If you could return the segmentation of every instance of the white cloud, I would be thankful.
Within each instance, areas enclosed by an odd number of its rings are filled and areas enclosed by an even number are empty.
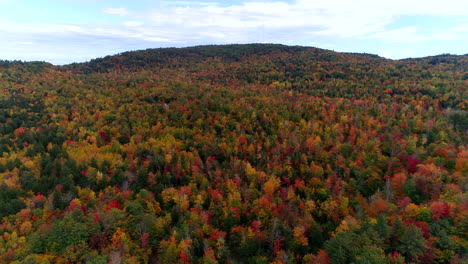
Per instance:
[[[22,54],[21,49],[24,45],[13,46],[10,42],[39,43],[36,54],[41,54],[41,47],[44,54],[52,54],[63,47],[66,50],[77,49],[75,58],[83,58],[87,53],[82,46],[92,50],[87,56],[95,56],[93,47],[103,47],[101,51],[107,54],[134,49],[167,46],[186,46],[204,44],[268,42],[273,43],[329,43],[320,47],[340,49],[347,40],[378,41],[392,45],[425,43],[429,40],[468,40],[468,21],[462,18],[468,14],[468,0],[382,0],[329,0],[325,1],[299,0],[288,2],[284,1],[248,0],[239,4],[227,5],[222,3],[187,1],[155,1],[154,8],[141,11],[133,10],[129,7],[110,7],[99,10],[104,14],[118,17],[121,21],[117,24],[25,24],[0,21],[0,58],[6,54]],[[408,24],[395,28],[394,22],[402,16],[412,15],[447,16],[458,16],[459,23],[450,29],[427,29],[415,24]],[[386,55],[392,53],[393,58],[398,51],[383,48]],[[0,0],[1,3],[9,0]]]
[[[208,2],[190,1],[160,1],[161,4],[167,6],[204,6],[215,5],[218,3]]]
[[[468,33],[468,23],[463,23],[465,24],[461,24],[452,29],[453,32]]]
[[[392,23],[401,15],[465,16],[468,12],[468,1],[462,0],[448,0],[444,1],[434,0],[421,1],[417,0],[394,0],[390,1],[360,0],[351,1],[339,0],[318,1],[298,0],[291,3],[280,1],[256,1],[228,6],[223,6],[218,3],[183,2],[177,1],[161,6],[157,9],[144,12],[126,12],[127,15],[137,19],[145,19],[152,22],[156,26],[169,28],[179,32],[189,32],[200,29],[210,29],[213,36],[225,34],[221,31],[242,29],[248,32],[262,27],[268,30],[276,30],[300,28],[301,33],[305,32],[311,36],[323,36],[343,38],[373,37],[382,37],[385,41],[393,34],[410,34],[411,30],[407,28],[385,33],[388,25]],[[421,35],[416,41],[422,40]]]
[[[34,45],[34,42],[27,41],[23,41],[23,43],[21,40],[20,42],[16,42],[17,45],[28,45],[26,46]]]
[[[78,35],[96,37],[112,37],[130,39],[136,39],[154,41],[177,42],[176,40],[172,40],[164,37],[155,37],[158,35],[167,35],[162,31],[146,28],[139,29],[143,24],[135,21],[123,22],[128,28],[122,28],[118,26],[102,24],[103,25],[79,25],[65,24],[61,25],[41,24],[15,24],[11,23],[4,27],[0,32],[0,38],[10,38],[14,36],[32,37],[37,36],[66,37],[74,35]]]
[[[145,23],[138,21],[125,21],[127,22],[123,22],[123,26],[124,25],[128,27],[138,27],[143,25]]]
[[[127,9],[125,8],[104,8],[102,11],[103,13],[111,15],[123,16],[127,16],[129,13]]]
[[[387,58],[400,59],[412,57],[417,57],[417,53],[418,54],[415,50],[409,49],[404,49],[396,51],[394,50],[382,50],[376,53],[380,56]]]
[[[405,27],[401,28],[395,29],[376,33],[368,36],[368,38],[373,38],[382,40],[386,42],[395,43],[414,43],[424,41],[429,39],[429,37],[421,35],[420,34],[417,27]]]

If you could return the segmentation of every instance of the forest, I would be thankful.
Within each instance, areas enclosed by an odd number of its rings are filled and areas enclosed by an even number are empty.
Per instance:
[[[379,264],[430,263],[468,264],[468,55],[444,54],[432,57],[391,60],[370,54],[341,53],[317,48],[268,44],[247,44],[154,49],[127,52],[82,63],[58,66],[43,62],[0,61],[0,263],[229,263]]]

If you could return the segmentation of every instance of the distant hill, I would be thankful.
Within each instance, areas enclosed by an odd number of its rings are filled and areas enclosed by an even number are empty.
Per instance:
[[[18,69],[34,73],[38,73],[44,70],[45,69],[53,67],[53,65],[49,63],[40,61],[26,62],[20,61],[16,61],[0,60],[0,69],[5,68],[18,68]]]
[[[316,49],[296,46],[288,46],[276,44],[234,44],[232,45],[213,45],[199,46],[184,48],[160,48],[126,52],[119,54],[102,58],[98,58],[85,63],[77,63],[65,66],[66,69],[71,69],[82,72],[101,72],[108,71],[117,67],[121,67],[132,70],[139,68],[146,67],[162,66],[165,64],[169,64],[176,59],[184,62],[195,61],[201,61],[210,58],[220,58],[227,61],[240,61],[244,56],[265,55],[275,52],[280,52],[293,53],[307,50]]]
[[[210,45],[181,48],[160,48],[125,52],[119,54],[96,59],[83,63],[76,63],[64,66],[65,69],[70,69],[81,72],[106,72],[117,68],[131,70],[159,66],[170,65],[177,59],[177,63],[184,63],[202,61],[211,58],[219,58],[226,61],[240,61],[251,56],[263,56],[274,53],[283,53],[292,55],[302,53],[306,53],[310,55],[307,59],[311,59],[329,61],[333,60],[337,62],[349,59],[360,60],[367,62],[377,61],[384,62],[392,61],[376,55],[364,53],[344,53],[311,47],[295,46],[289,46],[277,44],[234,44],[230,45]],[[434,65],[440,63],[457,64],[462,67],[467,65],[468,55],[456,55],[445,54],[441,55],[414,59],[410,58],[398,61],[405,63],[422,63]]]

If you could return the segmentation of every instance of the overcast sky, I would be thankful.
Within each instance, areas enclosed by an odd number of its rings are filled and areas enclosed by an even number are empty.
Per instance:
[[[246,0],[218,1],[214,0],[192,1],[120,0],[0,0],[0,59],[39,60],[59,64],[85,61],[130,50],[164,47],[182,47],[205,44],[258,43],[275,43],[311,46],[339,51],[371,53],[394,59],[435,55],[443,53],[468,54],[468,0],[298,0],[284,1]]]

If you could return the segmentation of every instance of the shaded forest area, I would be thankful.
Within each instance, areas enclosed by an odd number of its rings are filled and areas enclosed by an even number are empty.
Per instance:
[[[0,263],[362,263],[466,263],[468,243],[468,56],[445,55],[395,61],[368,54],[339,53],[315,48],[261,44],[143,50],[125,53],[61,67],[41,62],[0,61]]]

